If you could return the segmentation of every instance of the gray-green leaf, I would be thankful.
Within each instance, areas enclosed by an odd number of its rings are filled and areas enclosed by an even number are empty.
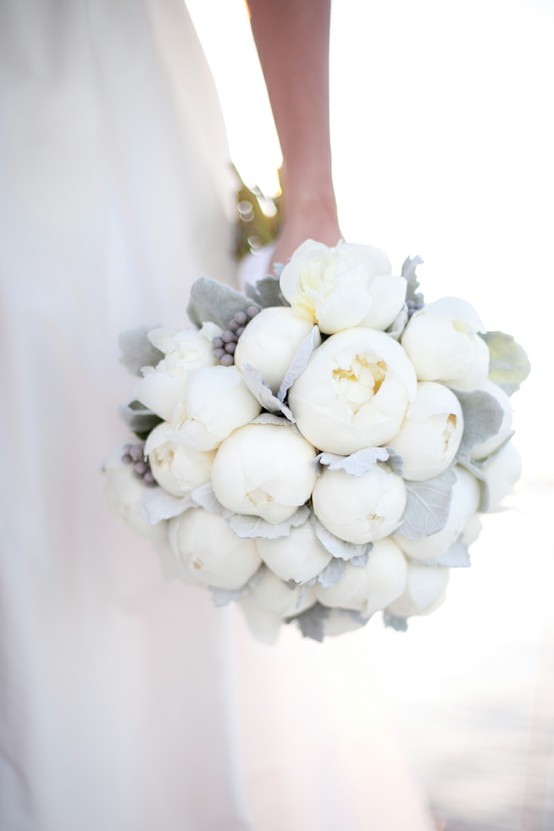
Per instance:
[[[171,519],[180,515],[195,506],[190,496],[181,497],[177,497],[169,493],[160,487],[149,487],[144,490],[141,500],[141,507],[143,516],[146,522],[153,525],[165,520]]]
[[[135,400],[128,405],[119,408],[119,414],[132,432],[142,439],[145,439],[148,435],[162,420],[160,417],[146,408],[140,402]]]
[[[475,390],[469,391],[452,388],[461,405],[464,419],[464,429],[459,451],[460,455],[467,454],[476,444],[480,444],[498,432],[502,424],[504,414],[502,406],[494,396],[483,390]]]
[[[268,522],[258,516],[233,514],[227,518],[227,522],[236,535],[241,538],[254,538],[275,539],[288,536],[292,528],[298,527],[304,524],[307,520],[310,514],[309,509],[305,506],[301,506],[297,510],[288,520],[275,524]]]
[[[394,473],[401,475],[403,466],[403,458],[392,448],[376,447],[362,449],[348,456],[343,456],[326,452],[321,453],[316,457],[315,462],[328,467],[330,471],[342,470],[355,477],[360,477],[369,471],[377,462],[388,463]]]
[[[247,284],[245,291],[249,298],[262,308],[290,305],[281,293],[279,281],[278,277],[266,276],[258,280],[254,285]]]
[[[444,528],[448,519],[453,486],[457,478],[451,467],[438,476],[419,482],[406,482],[407,501],[402,524],[396,532],[413,540],[419,539],[436,533]]]
[[[383,620],[385,627],[389,627],[397,631],[405,632],[408,628],[408,622],[406,618],[400,617],[392,614],[384,610],[383,615]]]
[[[287,624],[293,621],[297,623],[303,636],[317,641],[322,642],[324,638],[324,628],[326,619],[329,617],[330,609],[318,603],[297,616],[286,620]]]
[[[195,281],[191,289],[189,305],[187,311],[191,322],[199,327],[204,323],[210,321],[225,329],[236,313],[245,311],[253,305],[259,305],[244,295],[226,284],[208,278],[203,277]]]
[[[261,374],[258,369],[249,364],[244,364],[242,368],[242,373],[244,380],[250,391],[258,401],[264,409],[274,413],[281,412],[292,424],[295,421],[291,411],[287,405],[286,405],[275,396],[272,391],[265,383]]]
[[[305,371],[312,353],[317,347],[321,341],[321,337],[317,326],[314,326],[310,333],[302,342],[296,352],[287,370],[280,387],[277,396],[281,403],[285,398],[289,390],[300,375]]]
[[[409,319],[408,308],[406,303],[404,303],[399,313],[386,331],[389,336],[396,340],[399,340]]]
[[[149,331],[157,327],[154,325],[141,325],[140,327],[121,333],[118,340],[121,351],[120,361],[128,370],[132,374],[136,376],[141,376],[141,368],[148,366],[155,366],[164,358],[164,354],[158,349],[152,345],[147,336]]]
[[[424,299],[423,294],[417,291],[420,285],[416,272],[417,266],[423,264],[422,258],[418,255],[412,258],[407,257],[402,266],[401,275],[407,280],[408,286],[407,285],[406,299],[407,303],[412,305],[413,309],[421,308],[424,304]]]
[[[369,553],[373,547],[373,543],[357,544],[347,542],[337,537],[329,531],[312,515],[313,526],[317,538],[324,548],[336,558],[350,562],[351,558],[362,556]]]
[[[340,582],[344,574],[346,567],[345,561],[341,559],[333,558],[325,568],[320,573],[316,579],[323,588],[328,588],[333,586]]]
[[[491,331],[480,335],[488,345],[490,356],[489,379],[498,385],[509,395],[518,390],[520,386],[529,374],[531,368],[528,357],[522,346],[518,344],[512,336],[499,331]]]

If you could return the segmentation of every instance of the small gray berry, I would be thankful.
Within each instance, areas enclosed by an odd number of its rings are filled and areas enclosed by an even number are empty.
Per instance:
[[[216,348],[215,350],[214,348],[214,353],[215,357],[219,360],[226,354],[225,348]]]
[[[143,448],[143,444],[136,444],[131,447],[129,454],[134,462],[138,462],[143,459],[144,455]]]
[[[221,337],[224,343],[228,343],[234,341],[235,337],[234,333],[229,330],[225,330],[222,335]]]
[[[215,349],[224,347],[224,343],[221,337],[214,337],[212,340],[212,344]]]
[[[241,327],[236,331],[237,338],[241,338],[240,337],[243,333],[245,329],[245,327]]]
[[[122,457],[122,462],[125,464],[130,464],[134,461],[129,453],[124,453]]]
[[[239,328],[239,324],[236,320],[232,320],[228,325],[228,329],[233,332],[235,332]]]
[[[259,312],[258,308],[254,306],[251,306],[247,308],[246,312],[247,316],[251,319],[255,317]]]
[[[240,311],[235,314],[234,320],[241,326],[245,326],[244,325],[247,321],[247,315],[243,312]]]
[[[234,362],[233,357],[231,354],[226,354],[220,359],[220,363],[224,366],[229,366],[233,365]]]
[[[155,480],[151,471],[147,471],[143,476],[143,480],[146,485],[151,485],[155,484]]]
[[[148,469],[148,465],[145,462],[142,461],[135,463],[134,468],[135,473],[140,476],[142,476],[146,473]]]
[[[231,354],[229,355],[234,355],[236,348],[236,343],[227,343],[225,349],[226,353]]]

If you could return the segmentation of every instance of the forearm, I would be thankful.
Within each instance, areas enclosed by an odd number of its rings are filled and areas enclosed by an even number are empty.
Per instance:
[[[329,46],[330,0],[248,0],[252,29],[264,74],[283,154],[286,189],[285,210],[295,212],[310,209],[313,205],[319,210],[336,211],[331,172],[331,155],[329,129]]]

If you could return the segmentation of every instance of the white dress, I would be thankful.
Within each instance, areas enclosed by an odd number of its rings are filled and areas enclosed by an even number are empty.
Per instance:
[[[116,407],[132,396],[132,380],[117,363],[117,334],[144,322],[183,326],[189,284],[203,273],[232,283],[232,182],[224,130],[212,81],[183,4],[178,0],[4,0],[0,7],[0,180],[1,504],[0,737],[0,827],[5,831],[270,831],[277,830],[418,831],[427,827],[419,799],[383,722],[383,702],[372,688],[370,660],[360,639],[321,647],[287,631],[277,648],[255,644],[233,609],[215,610],[208,594],[180,583],[167,583],[148,543],[135,536],[106,506],[100,485],[100,463],[123,434]]]

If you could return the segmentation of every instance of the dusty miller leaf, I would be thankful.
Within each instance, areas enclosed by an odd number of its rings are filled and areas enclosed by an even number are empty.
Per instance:
[[[414,540],[437,533],[446,525],[449,514],[453,486],[456,480],[456,474],[449,468],[438,476],[419,482],[405,482],[407,497],[407,501],[402,523],[396,532]]]
[[[395,340],[399,340],[401,335],[403,332],[409,318],[408,308],[406,303],[404,303],[399,313],[387,330],[386,333]]]
[[[417,255],[413,258],[407,257],[402,266],[401,275],[407,280],[408,286],[407,285],[406,300],[409,306],[410,304],[413,310],[423,307],[424,303],[424,299],[423,294],[417,291],[420,285],[416,273],[417,266],[423,264],[422,258]]]
[[[135,400],[128,405],[119,408],[119,415],[135,435],[144,440],[156,426],[162,422],[161,418],[143,406],[140,402]]]
[[[393,629],[397,631],[405,632],[408,628],[408,622],[406,618],[400,617],[392,614],[384,610],[383,615],[383,621],[385,626]]]
[[[354,557],[349,560],[350,565],[357,567],[364,567],[367,565],[369,558],[369,552]]]
[[[345,561],[341,559],[333,558],[325,568],[320,573],[317,577],[317,582],[324,588],[328,588],[333,586],[340,582],[344,574],[346,567]]]
[[[528,357],[522,346],[518,344],[512,336],[499,331],[492,331],[481,334],[489,349],[490,358],[489,379],[498,385],[509,395],[518,390],[529,374],[531,368]]]
[[[312,520],[315,533],[317,538],[324,548],[336,558],[347,561],[351,560],[354,557],[362,556],[369,553],[373,545],[372,543],[360,544],[349,543],[337,537],[329,531],[313,516]]]
[[[469,567],[471,564],[468,548],[460,538],[449,547],[449,549],[436,559],[436,565],[447,567]]]
[[[249,364],[244,364],[242,368],[242,372],[244,380],[250,391],[265,410],[272,412],[280,412],[293,424],[295,420],[290,409],[272,393],[271,389],[266,385],[261,374],[258,369]]]
[[[270,424],[276,426],[284,426],[291,427],[291,422],[284,417],[278,416],[276,414],[267,412],[263,412],[249,423],[254,424]]]
[[[260,308],[264,308],[280,306],[290,306],[280,291],[280,286],[278,277],[266,276],[257,281],[254,285],[248,283],[244,291],[248,297],[256,303]]]
[[[210,482],[199,486],[192,491],[190,495],[193,506],[203,508],[206,512],[218,514],[227,519],[234,516],[233,512],[223,506],[217,499]]]
[[[312,353],[316,349],[320,342],[321,338],[318,327],[314,326],[309,335],[303,340],[292,359],[291,363],[286,372],[277,395],[278,399],[283,402],[289,390],[300,375],[305,371]]]
[[[504,413],[502,407],[494,396],[482,390],[474,390],[470,391],[451,388],[461,404],[464,421],[464,428],[459,451],[460,455],[467,454],[475,445],[483,442],[498,432],[501,427]]]
[[[304,524],[307,520],[310,514],[309,509],[305,506],[301,506],[297,510],[289,519],[277,524],[271,523],[257,516],[233,514],[227,518],[227,522],[236,535],[241,538],[245,538],[249,539],[254,538],[275,539],[288,536],[292,528],[298,527]]]
[[[324,628],[326,619],[328,618],[331,610],[321,604],[317,603],[296,617],[286,619],[286,623],[297,622],[303,637],[307,637],[322,643],[324,636]]]
[[[189,305],[187,311],[191,322],[200,328],[203,323],[210,321],[225,329],[236,313],[245,312],[251,305],[257,305],[250,299],[226,284],[208,278],[203,277],[195,281],[191,288]]]
[[[236,590],[228,590],[210,586],[209,588],[212,595],[213,602],[216,607],[221,607],[237,601],[254,586],[258,580],[263,569],[262,565],[255,573],[243,586]]]
[[[388,463],[394,473],[402,474],[403,460],[394,449],[381,447],[363,448],[348,456],[343,456],[326,452],[321,453],[316,457],[315,462],[328,467],[330,471],[342,470],[355,477],[360,477],[369,471],[377,462]]]
[[[161,521],[176,517],[195,506],[190,496],[181,497],[177,497],[169,493],[160,487],[149,487],[144,490],[141,500],[141,508],[143,516],[146,522],[153,525]]]
[[[152,345],[148,338],[148,332],[157,326],[149,326],[143,325],[138,328],[121,333],[119,337],[119,344],[121,351],[120,361],[127,369],[132,374],[141,377],[141,369],[146,366],[150,366],[155,367],[164,357],[164,353]]]

